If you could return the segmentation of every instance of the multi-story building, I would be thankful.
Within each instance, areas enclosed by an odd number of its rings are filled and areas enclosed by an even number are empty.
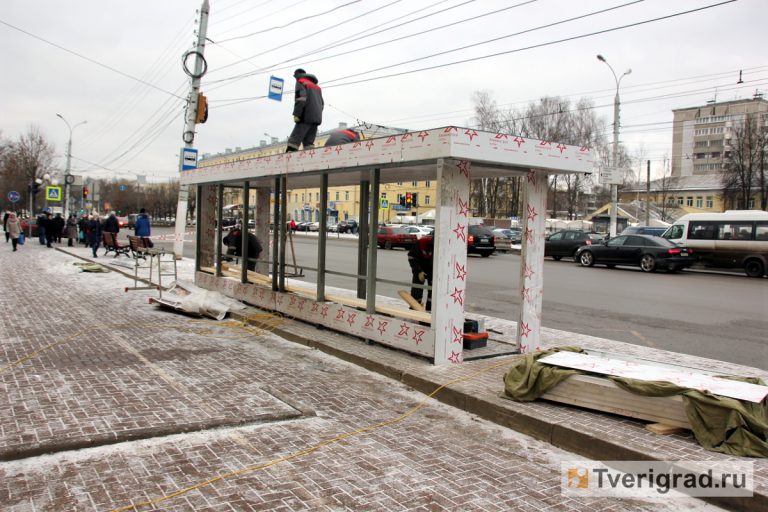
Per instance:
[[[729,156],[729,142],[733,134],[733,127],[744,122],[748,115],[760,114],[768,115],[768,102],[757,93],[753,99],[738,100],[722,102],[711,102],[704,106],[693,107],[673,110],[673,138],[671,175],[675,177],[696,176],[720,172]]]

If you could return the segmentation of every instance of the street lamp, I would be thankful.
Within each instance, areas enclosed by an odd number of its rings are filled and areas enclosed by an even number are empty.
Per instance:
[[[612,67],[602,55],[598,54],[597,59],[607,65],[611,71],[614,77],[616,85],[616,92],[614,102],[613,148],[612,163],[614,169],[618,170],[618,157],[620,105],[619,86],[623,77],[631,74],[631,69],[627,69],[619,78]],[[617,231],[618,184],[611,182],[611,199],[610,224],[610,237],[616,237]]]
[[[73,126],[72,127],[62,115],[57,113],[56,116],[60,118],[65,122],[69,129],[69,137],[67,151],[67,158],[65,174],[64,202],[63,211],[63,215],[66,220],[69,216],[70,188],[71,183],[73,180],[70,175],[72,139],[72,132],[79,126],[87,123],[87,121],[83,121]]]

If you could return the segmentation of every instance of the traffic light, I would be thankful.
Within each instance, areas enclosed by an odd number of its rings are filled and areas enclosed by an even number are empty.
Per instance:
[[[32,194],[35,195],[39,193],[41,184],[37,183],[38,182],[33,182],[32,187]]]
[[[196,111],[196,116],[195,123],[206,123],[208,116],[208,111],[207,98],[201,93],[199,93],[197,102]]]
[[[83,189],[83,198],[86,199],[88,198],[89,191],[87,186],[84,186]]]
[[[410,192],[406,192],[406,207],[411,207],[412,205],[412,193]]]
[[[413,207],[417,207],[419,206],[418,199],[418,193],[412,193],[412,205]]]
[[[403,195],[399,195],[399,202],[400,206],[405,207],[406,205],[406,197]]]

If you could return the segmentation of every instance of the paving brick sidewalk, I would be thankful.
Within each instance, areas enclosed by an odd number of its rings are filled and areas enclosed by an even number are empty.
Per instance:
[[[404,381],[399,383],[268,332],[256,332],[168,313],[147,304],[148,291],[124,292],[125,275],[77,273],[70,255],[29,244],[16,253],[0,246],[0,304],[5,312],[0,323],[0,487],[1,510],[110,510],[145,500],[154,500],[231,472],[248,470],[140,510],[704,510],[714,508],[694,499],[651,501],[562,497],[560,490],[560,463],[581,457],[433,401],[404,420],[381,426],[263,469],[253,468],[308,449],[342,434],[398,418],[425,399],[410,388],[438,385],[487,365],[488,361],[438,368],[402,354],[290,321],[279,326],[290,337],[314,340]],[[614,418],[543,404],[524,404],[554,421],[595,422],[607,435],[623,435]],[[454,387],[448,397],[499,395],[500,368]],[[655,438],[656,446],[679,445],[698,454],[689,439]]]

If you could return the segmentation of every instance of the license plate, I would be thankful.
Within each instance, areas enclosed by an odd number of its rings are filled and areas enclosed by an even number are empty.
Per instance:
[[[681,254],[682,257],[687,257],[688,255],[689,254],[685,251],[682,251]]]
[[[487,238],[480,238],[480,242],[483,243],[488,243],[489,241],[489,239]]]

